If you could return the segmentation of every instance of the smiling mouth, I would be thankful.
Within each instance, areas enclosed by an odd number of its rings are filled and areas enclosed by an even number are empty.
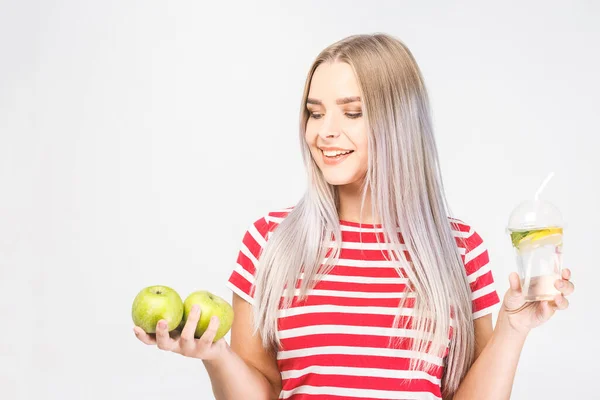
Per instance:
[[[322,154],[326,157],[332,159],[336,159],[350,154],[354,152],[354,150],[340,151],[329,151],[321,150]]]
[[[322,163],[327,166],[331,166],[332,167],[340,164],[350,157],[350,155],[355,151],[332,151],[334,152],[326,151],[321,151],[322,155]],[[329,152],[329,155],[325,154]]]

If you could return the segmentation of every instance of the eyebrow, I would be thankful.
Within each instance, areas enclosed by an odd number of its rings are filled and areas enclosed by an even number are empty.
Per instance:
[[[341,105],[356,102],[360,102],[362,97],[358,96],[350,96],[352,97],[348,97],[340,98],[336,100],[336,104]],[[311,98],[307,98],[307,104],[323,105],[322,101],[315,99]]]

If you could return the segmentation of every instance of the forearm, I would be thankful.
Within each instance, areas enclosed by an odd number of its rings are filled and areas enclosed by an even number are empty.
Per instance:
[[[265,376],[253,367],[249,365],[228,346],[226,346],[221,356],[214,360],[203,360],[204,364],[211,380],[213,390],[216,400],[237,400],[241,399],[256,400],[266,400],[279,397],[273,393],[273,388]]]
[[[527,334],[515,331],[508,323],[504,310],[502,310],[491,338],[463,380],[452,400],[473,400],[477,399],[496,400],[509,400],[519,359]]]

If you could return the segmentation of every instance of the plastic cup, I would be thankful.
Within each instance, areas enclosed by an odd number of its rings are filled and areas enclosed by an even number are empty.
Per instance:
[[[526,301],[531,302],[535,301],[552,300],[560,291],[554,287],[556,280],[560,278],[562,270],[562,252],[564,223],[560,212],[554,205],[546,201],[537,199],[522,202],[511,213],[507,229],[515,252],[522,288]]]

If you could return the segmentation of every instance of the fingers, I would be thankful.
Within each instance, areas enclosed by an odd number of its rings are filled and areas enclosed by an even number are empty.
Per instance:
[[[140,327],[134,326],[134,333],[137,338],[144,343],[148,345],[155,345],[157,341],[153,338],[142,329]]]
[[[210,347],[214,341],[219,325],[219,320],[217,316],[212,316],[209,324],[206,330],[202,336],[199,340],[202,345],[206,348]]]
[[[157,325],[156,332],[156,343],[158,348],[162,350],[169,351],[173,350],[175,342],[175,340],[170,337],[168,330],[166,321],[160,320]]]
[[[563,296],[567,296],[573,293],[574,289],[574,284],[568,280],[560,279],[555,282],[555,287],[561,292]]]
[[[554,299],[555,307],[558,310],[563,310],[567,309],[569,305],[569,301],[562,295],[556,295]]]
[[[535,313],[535,315],[537,319],[539,324],[541,324],[548,320],[550,318],[551,318],[554,313],[556,309],[556,308],[551,306],[548,301],[541,301],[540,304]]]
[[[509,288],[504,298],[504,306],[506,310],[514,312],[521,309],[522,306],[524,306],[525,302],[521,287],[520,279],[518,273],[512,272],[509,276]]]
[[[573,293],[574,289],[574,284],[570,281],[571,273],[570,269],[566,268],[562,270],[561,275],[562,279],[557,280],[555,283],[555,287],[561,292],[563,296],[567,296]]]
[[[521,284],[519,276],[516,272],[512,272],[509,276],[509,282],[511,294],[515,296],[519,296],[523,293],[522,292]]]
[[[191,309],[186,322],[180,336],[179,343],[181,350],[182,354],[186,355],[195,348],[195,339],[194,335],[201,313],[200,307],[196,304],[194,304]]]

